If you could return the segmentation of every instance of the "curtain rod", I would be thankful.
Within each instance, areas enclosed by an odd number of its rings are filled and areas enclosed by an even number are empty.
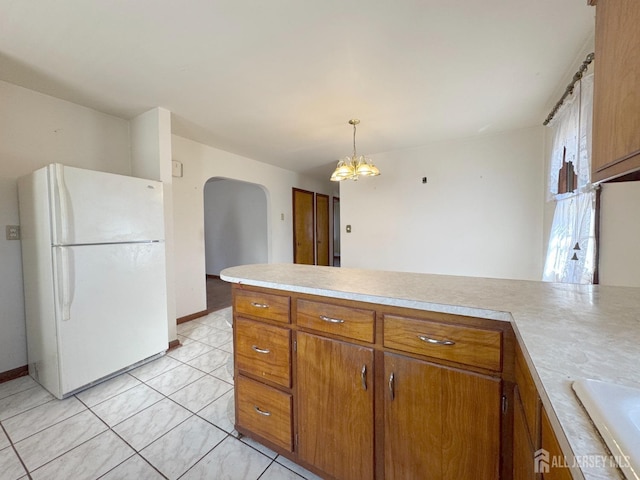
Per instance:
[[[588,54],[582,64],[574,75],[570,84],[566,88],[565,92],[560,99],[553,108],[543,123],[546,126],[553,118],[560,108],[567,97],[573,93],[574,87],[577,82],[580,81],[584,74],[587,70],[589,65],[595,59],[595,55],[592,51],[592,53]]]

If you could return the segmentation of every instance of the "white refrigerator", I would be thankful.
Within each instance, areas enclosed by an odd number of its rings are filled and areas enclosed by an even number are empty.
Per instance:
[[[52,164],[18,180],[27,335],[28,366],[30,375],[59,399],[166,351],[168,344],[168,330],[164,230],[163,191],[161,182]]]

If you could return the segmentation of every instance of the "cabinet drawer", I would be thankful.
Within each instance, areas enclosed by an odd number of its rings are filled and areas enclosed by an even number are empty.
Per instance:
[[[374,325],[375,311],[364,309],[341,306],[331,304],[298,299],[297,302],[297,316],[296,321],[299,326],[322,332],[330,333],[367,342],[374,342]]]
[[[291,387],[290,374],[291,355],[290,345],[291,334],[290,330],[238,317],[235,324],[236,343],[235,348],[235,360],[240,371],[247,372],[286,387]]]
[[[249,315],[286,323],[290,322],[289,314],[290,308],[290,297],[281,295],[271,294],[237,289],[235,293],[235,300],[234,308],[237,313]]]
[[[273,388],[239,375],[236,380],[237,418],[237,425],[258,435],[291,452],[293,448],[292,437],[292,396]]]
[[[495,371],[501,371],[501,332],[476,328],[445,324],[436,322],[389,315],[384,315],[384,346],[404,351],[489,369]]]

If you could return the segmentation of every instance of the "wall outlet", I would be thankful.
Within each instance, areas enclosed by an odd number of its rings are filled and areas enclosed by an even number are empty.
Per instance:
[[[20,240],[20,226],[18,225],[7,225],[6,228],[6,240]]]

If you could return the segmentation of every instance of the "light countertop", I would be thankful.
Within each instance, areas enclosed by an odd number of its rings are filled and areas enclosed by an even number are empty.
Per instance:
[[[551,417],[555,431],[563,430],[573,455],[579,457],[582,473],[587,480],[614,479],[623,478],[619,470],[601,459],[609,454],[588,416],[578,401],[571,387],[573,381],[584,377],[640,388],[640,288],[574,285],[542,282],[465,277],[286,264],[261,264],[227,268],[221,272],[221,278],[230,282],[275,289],[432,311],[470,316],[511,322],[527,359],[546,409],[555,411],[558,421]],[[559,435],[563,450],[567,451],[563,436]]]

